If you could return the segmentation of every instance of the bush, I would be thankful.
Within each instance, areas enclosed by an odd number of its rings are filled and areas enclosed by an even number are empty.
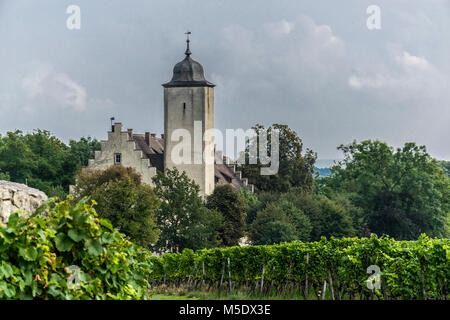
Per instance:
[[[298,239],[297,238],[295,226],[281,208],[271,203],[259,213],[250,228],[250,239],[253,244],[258,245],[269,245],[283,242],[287,242]]]
[[[121,232],[130,237],[131,241],[141,246],[148,248],[157,241],[160,232],[157,228],[156,223],[156,211],[159,206],[159,201],[152,187],[142,182],[140,174],[136,172],[134,168],[119,166],[112,166],[105,170],[101,170],[86,168],[76,175],[76,179],[77,183],[74,189],[76,200],[85,197],[89,197],[97,202],[96,210],[100,217],[108,219]]]
[[[50,199],[28,219],[20,218],[17,212],[11,215],[7,225],[0,229],[0,299],[145,299],[148,286],[147,277],[150,273],[150,255],[148,251],[131,243],[126,237],[113,228],[108,220],[98,218],[93,206],[95,202],[88,204],[85,198],[72,207],[68,200],[58,203],[54,199]],[[79,286],[72,286],[73,275],[69,273],[74,266],[79,269]]]

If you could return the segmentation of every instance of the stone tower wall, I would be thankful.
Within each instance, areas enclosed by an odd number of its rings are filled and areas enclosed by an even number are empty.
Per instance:
[[[189,177],[195,181],[200,187],[200,195],[205,196],[211,194],[214,189],[214,163],[206,163],[203,157],[203,153],[206,147],[211,151],[211,157],[213,160],[214,144],[214,140],[203,141],[203,137],[206,130],[210,129],[214,129],[214,89],[211,87],[172,87],[164,89],[165,139],[165,170],[176,167],[180,172],[185,171]],[[172,157],[172,149],[180,143],[176,141],[171,141],[173,132],[178,129],[186,129],[191,135],[190,164],[177,164]],[[195,132],[195,121],[201,121],[201,129]],[[196,149],[194,145],[199,145],[202,147]],[[200,158],[201,164],[198,164]]]

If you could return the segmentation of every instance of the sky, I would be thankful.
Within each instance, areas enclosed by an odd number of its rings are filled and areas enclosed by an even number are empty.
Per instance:
[[[48,130],[66,142],[86,135],[105,140],[111,117],[140,133],[147,131],[159,134],[163,132],[163,89],[161,85],[171,79],[173,66],[184,58],[185,32],[190,30],[192,58],[203,65],[207,79],[215,84],[215,126],[219,129],[247,129],[258,123],[268,126],[273,123],[288,124],[302,138],[305,146],[318,153],[318,159],[338,159],[343,157],[337,146],[367,139],[378,139],[397,147],[409,142],[426,145],[429,153],[439,159],[450,159],[450,0],[317,0],[313,1],[283,0],[62,0],[0,0],[0,134],[19,129],[27,132],[37,128]],[[66,23],[70,15],[66,11],[70,5],[80,6],[81,29],[69,30]],[[380,9],[380,29],[369,29],[367,7],[377,5]]]

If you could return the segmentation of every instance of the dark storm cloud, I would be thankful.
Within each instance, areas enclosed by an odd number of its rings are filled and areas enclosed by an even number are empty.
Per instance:
[[[410,140],[425,145],[435,157],[450,159],[450,93],[450,0],[319,1],[234,1],[212,0],[183,1],[39,0],[2,0],[0,6],[0,130],[46,128],[65,140],[87,135],[105,138],[110,115],[138,131],[163,132],[162,83],[170,80],[173,65],[184,57],[184,31],[191,30],[193,58],[202,63],[209,80],[216,83],[216,127],[223,130],[227,128],[248,128],[256,123],[286,123],[297,131],[307,146],[318,152],[320,158],[340,158],[335,146],[357,139],[378,138],[396,146]],[[366,28],[366,9],[371,3],[381,6],[382,30],[371,31]],[[66,8],[72,4],[81,6],[82,24],[80,31],[69,31],[66,27]]]

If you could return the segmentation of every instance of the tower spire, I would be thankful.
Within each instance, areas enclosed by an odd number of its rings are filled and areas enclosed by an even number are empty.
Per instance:
[[[190,46],[189,48],[190,41],[189,36],[191,33],[192,32],[188,31],[185,33],[187,36],[187,41],[186,39],[187,47],[185,52],[186,56],[190,56],[191,55]]]

